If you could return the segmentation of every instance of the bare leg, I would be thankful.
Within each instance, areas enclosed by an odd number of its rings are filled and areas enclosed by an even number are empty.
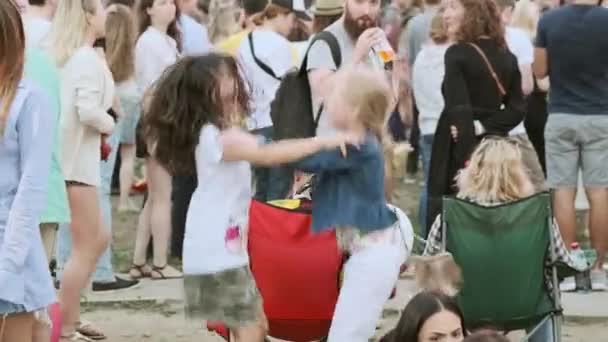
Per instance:
[[[574,204],[576,192],[576,188],[561,188],[559,189],[555,189],[553,195],[553,206],[554,214],[560,228],[560,231],[567,247],[569,247],[572,243],[576,241],[576,214]]]
[[[591,244],[597,253],[597,260],[594,266],[595,269],[602,269],[606,253],[608,241],[608,190],[604,188],[585,188],[590,205],[589,215],[590,219],[590,223],[589,227]]]
[[[127,210],[134,209],[129,200],[130,193],[134,178],[135,150],[135,145],[131,144],[120,144],[121,162],[119,175],[120,185],[120,189],[119,210]]]
[[[171,200],[172,178],[165,168],[160,165],[153,157],[148,164],[148,176],[150,203],[151,203],[150,222],[151,230],[153,238],[154,258],[153,264],[158,267],[164,267],[167,263],[168,246],[169,242],[171,226],[170,214],[171,206]]]
[[[80,319],[80,295],[82,290],[86,288],[92,273],[100,256],[108,245],[109,235],[102,225],[101,220],[100,206],[96,187],[81,185],[69,185],[67,189],[69,202],[72,215],[71,231],[72,241],[72,252],[64,267],[59,296],[62,312],[62,335],[68,335],[73,333],[77,327],[77,323]]]
[[[33,335],[32,342],[49,342],[51,338],[51,333],[52,323],[49,316],[48,312],[40,312],[35,315],[35,320],[33,324]]]
[[[262,308],[260,308],[260,317],[259,322],[247,326],[236,328],[230,328],[231,332],[233,332],[234,336],[236,342],[263,342],[266,336],[268,329],[268,323]]]
[[[136,239],[134,253],[133,264],[136,265],[141,266],[146,264],[147,260],[146,254],[151,235],[150,224],[150,215],[153,198],[149,195],[140,214],[138,222]],[[153,189],[153,184],[148,183],[148,192],[150,193]],[[150,158],[147,158],[145,164],[148,169],[150,162]]]
[[[54,254],[54,249],[57,232],[58,227],[58,223],[41,223],[40,226],[41,232],[41,236],[43,243],[46,255],[49,262]]]
[[[4,319],[0,315],[0,342],[32,342],[32,331],[35,318],[33,313],[23,313],[21,314],[15,314],[9,315]]]
[[[46,342],[50,341],[51,335],[51,325],[50,318],[47,312],[40,312],[34,316],[36,316],[33,326],[33,342]],[[49,262],[54,254],[54,249],[58,225],[55,223],[40,223],[41,235],[47,258]]]

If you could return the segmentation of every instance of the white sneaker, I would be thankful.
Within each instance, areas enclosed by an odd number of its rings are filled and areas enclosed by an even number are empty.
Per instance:
[[[574,275],[573,277],[568,277],[563,280],[559,285],[561,293],[562,292],[572,292],[576,290],[576,283]]]
[[[607,275],[605,271],[603,270],[591,270],[590,274],[592,290],[597,291],[606,291],[608,286],[607,285]]]

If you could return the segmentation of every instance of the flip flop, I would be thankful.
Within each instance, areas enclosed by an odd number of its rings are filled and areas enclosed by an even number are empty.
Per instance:
[[[94,326],[91,322],[81,321],[78,326],[76,330],[79,333],[91,340],[103,340],[107,338],[107,336],[98,328]]]
[[[183,273],[182,275],[181,271],[179,275],[171,276],[166,276],[163,272],[169,265],[167,264],[161,267],[155,266],[152,267],[152,271],[150,276],[152,280],[158,280],[175,279],[179,279],[183,278]],[[155,275],[158,274],[158,276]]]
[[[94,341],[78,332],[74,332],[69,335],[65,336],[65,335],[60,337],[60,341],[63,342],[92,342]]]

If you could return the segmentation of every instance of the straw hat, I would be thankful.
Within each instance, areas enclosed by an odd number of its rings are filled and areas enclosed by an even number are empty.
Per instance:
[[[312,11],[315,16],[328,16],[339,15],[343,13],[344,9],[344,0],[317,0],[315,5],[313,6]]]

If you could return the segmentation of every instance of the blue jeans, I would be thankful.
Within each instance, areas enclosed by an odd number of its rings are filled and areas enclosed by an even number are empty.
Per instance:
[[[111,146],[112,151],[107,161],[100,161],[101,184],[98,189],[100,206],[104,226],[111,234],[112,225],[111,186],[113,173],[119,147],[119,141],[121,134],[121,124],[119,123],[115,128],[114,132],[106,141]],[[56,247],[56,256],[58,268],[57,277],[61,280],[61,272],[71,252],[71,238],[69,226],[65,224],[61,224],[59,228]],[[92,277],[92,282],[115,282],[115,277],[112,265],[112,259],[111,242],[98,261],[95,272]]]
[[[420,139],[419,148],[421,152],[421,156],[423,168],[423,174],[424,184],[421,193],[419,207],[419,221],[421,229],[421,233],[424,238],[426,238],[427,232],[427,212],[428,190],[428,184],[427,186],[429,172],[432,148],[434,135],[421,135]]]
[[[264,167],[253,167],[253,177],[255,181],[255,190],[254,199],[258,201],[264,202],[281,199],[285,199],[290,192],[293,181],[293,169],[286,166],[281,166],[277,167],[272,167],[268,168]],[[264,128],[252,131],[252,134],[258,135],[264,143],[268,143],[272,141],[273,130],[271,126]]]

